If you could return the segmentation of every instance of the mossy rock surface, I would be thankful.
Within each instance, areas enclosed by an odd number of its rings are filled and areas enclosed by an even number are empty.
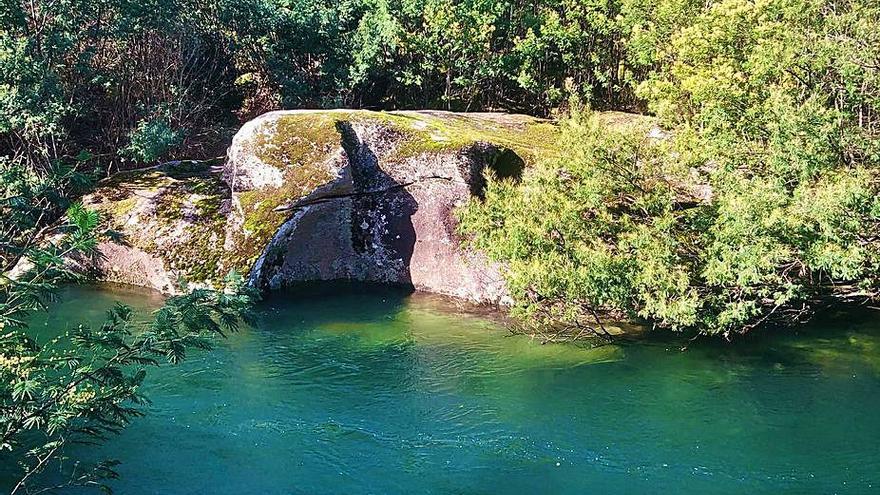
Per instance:
[[[219,171],[180,174],[156,169],[122,173],[101,183],[93,193],[84,198],[84,204],[101,212],[103,225],[108,231],[111,242],[150,255],[163,263],[154,269],[166,271],[175,285],[184,280],[218,286],[230,266],[225,263],[226,253],[222,245],[227,215],[223,205],[229,203],[230,192]],[[127,261],[109,259],[105,263],[122,265]],[[125,270],[126,266],[117,266],[114,271]],[[134,270],[145,267],[129,267]]]
[[[115,243],[157,259],[176,285],[183,280],[217,286],[231,269],[247,275],[265,254],[283,226],[304,202],[362,193],[352,185],[351,154],[367,150],[391,181],[403,187],[426,178],[473,183],[472,171],[482,172],[480,160],[503,176],[506,164],[517,163],[525,167],[556,153],[558,129],[554,122],[520,115],[426,111],[375,112],[346,110],[302,111],[271,112],[245,124],[232,141],[226,162],[176,162],[151,169],[119,174],[101,183],[95,192],[84,199],[86,204],[101,211],[107,228],[116,233]],[[613,125],[635,118],[624,114],[608,116]],[[369,135],[370,147],[355,141]],[[462,170],[443,169],[450,162]],[[136,269],[124,266],[112,266],[113,270]],[[359,162],[371,159],[360,155]]]
[[[381,130],[386,140],[381,159],[383,166],[393,167],[396,163],[417,161],[440,155],[453,155],[481,143],[510,150],[527,165],[555,151],[558,127],[550,121],[521,115],[479,113],[471,114],[431,111],[378,112],[346,110],[316,111],[299,110],[268,113],[246,124],[234,139],[224,173],[234,192],[236,210],[241,216],[241,235],[235,242],[235,266],[246,270],[290,215],[285,207],[307,196],[323,185],[337,178],[340,162],[345,160],[345,129],[351,125]]]

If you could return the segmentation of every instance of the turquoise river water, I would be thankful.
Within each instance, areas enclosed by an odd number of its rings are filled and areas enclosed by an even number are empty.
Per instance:
[[[197,353],[181,366],[152,370],[145,391],[152,400],[146,416],[103,446],[78,452],[81,457],[119,459],[120,479],[111,483],[117,494],[455,494],[774,493],[880,493],[880,319],[869,315],[820,321],[796,334],[781,332],[734,345],[705,342],[680,350],[683,339],[666,336],[590,349],[567,345],[542,345],[523,336],[512,336],[493,320],[468,313],[440,298],[371,287],[333,287],[306,293],[276,295],[260,304],[258,324],[219,343],[214,351]],[[145,312],[162,304],[157,296],[134,290],[70,288],[49,316],[38,322],[52,333],[81,321],[98,321],[116,299]]]

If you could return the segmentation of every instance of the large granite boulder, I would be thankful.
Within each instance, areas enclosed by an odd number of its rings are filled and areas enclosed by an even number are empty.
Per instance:
[[[459,114],[444,112],[386,112],[342,111],[285,111],[268,113],[244,125],[234,139],[224,164],[171,163],[159,168],[119,175],[105,182],[84,201],[103,212],[110,229],[118,233],[116,240],[101,243],[102,257],[89,266],[100,278],[156,288],[165,292],[179,291],[183,283],[217,285],[232,268],[246,275],[253,285],[271,290],[304,281],[341,279],[393,283],[479,302],[497,303],[505,301],[506,291],[499,267],[464,247],[458,231],[455,209],[481,194],[486,172],[514,179],[539,156],[553,152],[556,130],[553,124],[526,116],[499,114]]]

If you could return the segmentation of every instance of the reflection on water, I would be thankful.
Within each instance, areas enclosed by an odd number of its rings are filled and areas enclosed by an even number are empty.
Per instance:
[[[333,287],[329,289],[278,295],[262,303],[258,325],[231,337],[212,352],[196,354],[181,367],[160,369],[149,378],[150,414],[99,450],[80,454],[121,459],[121,479],[113,485],[119,494],[128,494],[517,493],[874,493],[880,484],[880,323],[869,318],[822,323],[800,334],[753,340],[734,346],[701,342],[680,353],[681,342],[664,338],[590,349],[561,345],[545,345],[507,333],[496,321],[458,309],[442,299],[370,287]],[[161,302],[145,293],[70,289],[57,311],[40,324],[47,335],[71,323],[98,318],[117,299],[146,312]]]

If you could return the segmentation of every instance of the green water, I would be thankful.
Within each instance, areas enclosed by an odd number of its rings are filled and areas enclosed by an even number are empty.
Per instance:
[[[77,455],[121,459],[121,479],[112,483],[118,494],[349,494],[874,493],[880,492],[880,321],[864,317],[821,323],[806,331],[737,345],[698,344],[681,353],[680,342],[668,338],[588,350],[571,346],[541,345],[522,337],[512,337],[490,320],[462,313],[439,299],[373,288],[337,289],[315,293],[279,295],[261,304],[259,324],[223,342],[214,351],[197,354],[181,367],[158,370],[148,379],[149,415],[99,449],[83,451]],[[113,300],[120,300],[144,311],[161,303],[148,293],[71,289],[44,325],[48,332],[84,320],[97,320]]]

